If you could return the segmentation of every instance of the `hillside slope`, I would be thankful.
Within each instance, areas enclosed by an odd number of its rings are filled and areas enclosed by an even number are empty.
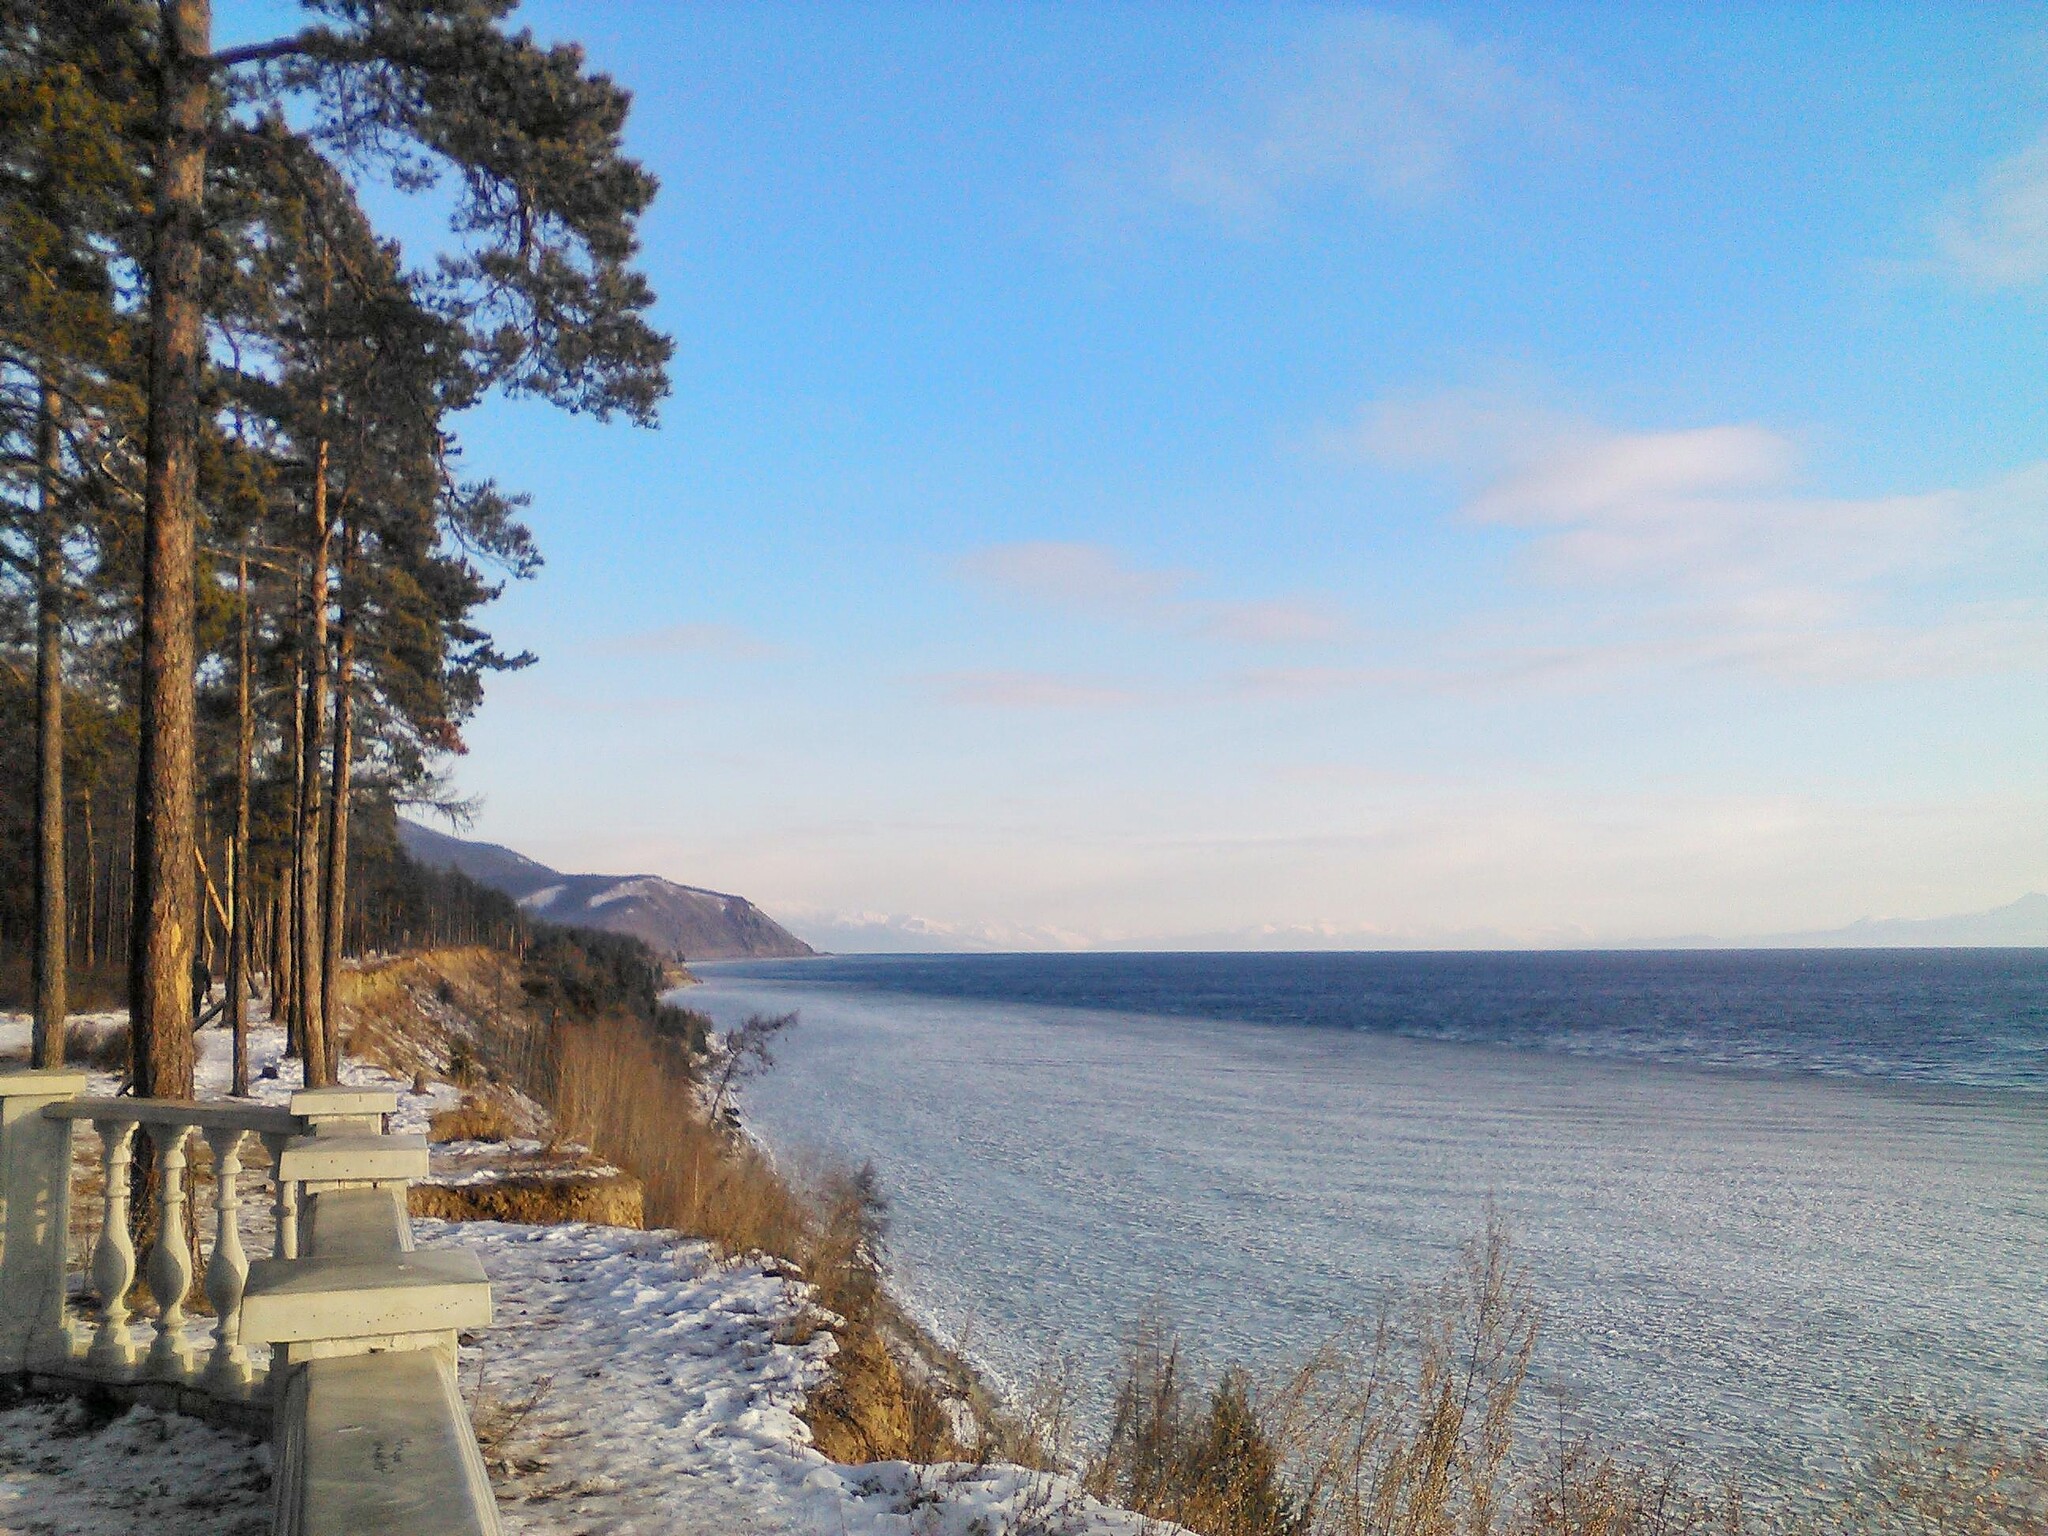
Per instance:
[[[643,939],[663,955],[691,960],[803,957],[815,952],[742,897],[677,884],[657,876],[565,875],[500,845],[463,840],[401,819],[401,841],[411,858],[433,867],[459,870],[481,883],[512,896],[532,916],[545,922],[629,934]]]

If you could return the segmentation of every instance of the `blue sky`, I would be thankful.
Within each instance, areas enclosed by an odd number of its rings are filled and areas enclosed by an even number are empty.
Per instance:
[[[1556,944],[1763,933],[1992,907],[2048,882],[2048,9],[1586,8],[1215,6],[714,6],[529,4],[519,15],[543,35],[573,37],[637,95],[629,145],[663,180],[645,257],[678,349],[661,429],[648,433],[493,403],[464,424],[471,464],[529,492],[547,569],[497,605],[494,630],[543,664],[494,688],[454,779],[483,803],[473,831],[563,868],[647,872],[742,893],[829,946]],[[223,4],[223,41],[276,27],[277,7]]]

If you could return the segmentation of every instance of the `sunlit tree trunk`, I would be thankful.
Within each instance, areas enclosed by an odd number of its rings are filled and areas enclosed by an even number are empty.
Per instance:
[[[139,737],[130,998],[135,1091],[141,1096],[191,1098],[194,1062],[189,986],[198,914],[195,849],[194,555],[201,414],[203,189],[209,104],[210,0],[161,0],[159,132],[153,188],[147,441],[144,489]]]
[[[303,651],[304,613],[300,613],[301,650],[294,667],[292,690],[293,721],[290,735],[292,812],[289,864],[284,873],[279,896],[279,995],[283,1003],[287,1055],[303,1056],[302,998],[299,986],[297,928],[301,874],[304,852],[298,833],[303,818],[304,774],[303,765],[306,680]]]
[[[324,921],[321,1016],[324,1021],[328,1079],[338,1082],[340,1061],[338,986],[344,934],[352,747],[352,687],[354,656],[354,615],[344,608],[339,623],[333,705],[332,758],[326,820]],[[354,571],[355,538],[352,528],[344,536],[342,567],[342,595],[345,602],[354,601],[350,585]]]
[[[330,446],[323,437],[315,446],[313,491],[314,550],[310,574],[305,709],[302,719],[301,778],[297,840],[299,846],[295,969],[305,1084],[310,1087],[327,1086],[330,1080],[321,960],[320,870],[321,814],[323,805],[321,760],[327,710],[329,573],[332,534],[327,483]]]
[[[58,481],[61,472],[56,390],[45,381],[40,397],[37,462],[37,619],[36,704],[37,769],[34,901],[32,1066],[43,1070],[61,1065],[64,1059],[68,961],[63,752],[62,627],[64,580],[63,528]]]
[[[253,738],[250,680],[252,626],[247,554],[238,559],[239,625],[237,639],[237,752],[235,776],[234,828],[229,860],[231,930],[229,940],[227,994],[228,1020],[233,1042],[232,1093],[240,1097],[248,1095],[247,1006],[250,914],[253,908],[249,862],[250,838],[250,779]]]

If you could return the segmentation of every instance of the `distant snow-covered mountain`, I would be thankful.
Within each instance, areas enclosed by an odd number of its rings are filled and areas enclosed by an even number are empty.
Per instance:
[[[1754,942],[1771,947],[2048,947],[2048,894],[2034,892],[1990,911],[1921,919],[1864,918],[1839,929],[1771,936]]]
[[[681,885],[657,876],[565,875],[503,846],[461,839],[400,819],[400,835],[407,854],[420,863],[461,872],[514,898],[528,914],[545,922],[635,935],[664,955],[693,960],[802,957],[815,951],[742,897]]]

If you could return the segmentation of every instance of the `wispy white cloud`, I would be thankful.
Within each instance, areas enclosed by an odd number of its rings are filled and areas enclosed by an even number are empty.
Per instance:
[[[1008,710],[1093,710],[1122,708],[1145,702],[1141,691],[1124,685],[1045,672],[988,670],[928,674],[919,680],[947,703]]]
[[[1479,690],[1539,683],[1586,684],[1668,667],[1740,669],[1809,682],[1994,673],[2048,664],[2048,606],[2001,586],[2014,564],[2041,555],[2040,511],[2048,502],[2048,466],[1983,487],[1865,498],[1818,496],[1802,485],[1803,455],[1797,439],[1753,422],[1638,432],[1617,431],[1481,395],[1455,393],[1376,405],[1326,444],[1406,467],[1437,466],[1459,485],[1463,521],[1513,530],[1527,597],[1438,640],[1428,662],[1386,676]],[[1362,685],[1343,673],[1248,673],[1243,686],[1255,693]]]
[[[1335,187],[1373,198],[1415,200],[1438,196],[1463,181],[1480,146],[1497,137],[1523,138],[1555,126],[1563,117],[1556,93],[1492,44],[1460,37],[1439,23],[1372,11],[1349,11],[1312,18],[1298,27],[1291,42],[1218,91],[1216,105],[1197,117],[1138,130],[1096,175],[1123,205],[1188,208],[1237,227],[1261,227],[1316,189]]]
[[[1353,626],[1338,610],[1316,599],[1301,598],[1255,602],[1201,604],[1193,621],[1196,631],[1220,639],[1256,646],[1288,646],[1320,644],[1344,639]]]
[[[1430,681],[1430,674],[1420,669],[1376,666],[1307,666],[1255,668],[1237,673],[1226,682],[1225,695],[1250,700],[1280,700],[1309,699],[1377,687],[1422,684]]]
[[[1189,571],[1135,566],[1111,549],[1091,543],[1034,541],[993,546],[970,553],[955,562],[958,575],[1009,600],[1140,626],[1163,628],[1256,647],[1311,645],[1342,639],[1351,629],[1346,617],[1322,599],[1306,596],[1250,601],[1211,601],[1190,595],[1196,579]]]
[[[760,659],[780,654],[781,648],[732,625],[692,621],[632,632],[596,642],[593,648],[603,654],[626,655],[661,655],[706,654],[736,659]]]
[[[1136,568],[1102,545],[1076,542],[1032,541],[991,546],[962,556],[955,565],[960,575],[1021,600],[1131,619],[1143,619],[1176,600],[1191,579],[1187,572]]]
[[[2033,143],[1993,164],[1975,186],[1938,220],[1935,232],[1937,247],[1950,269],[1974,285],[1989,288],[2028,286],[2048,280],[2048,132]]]

